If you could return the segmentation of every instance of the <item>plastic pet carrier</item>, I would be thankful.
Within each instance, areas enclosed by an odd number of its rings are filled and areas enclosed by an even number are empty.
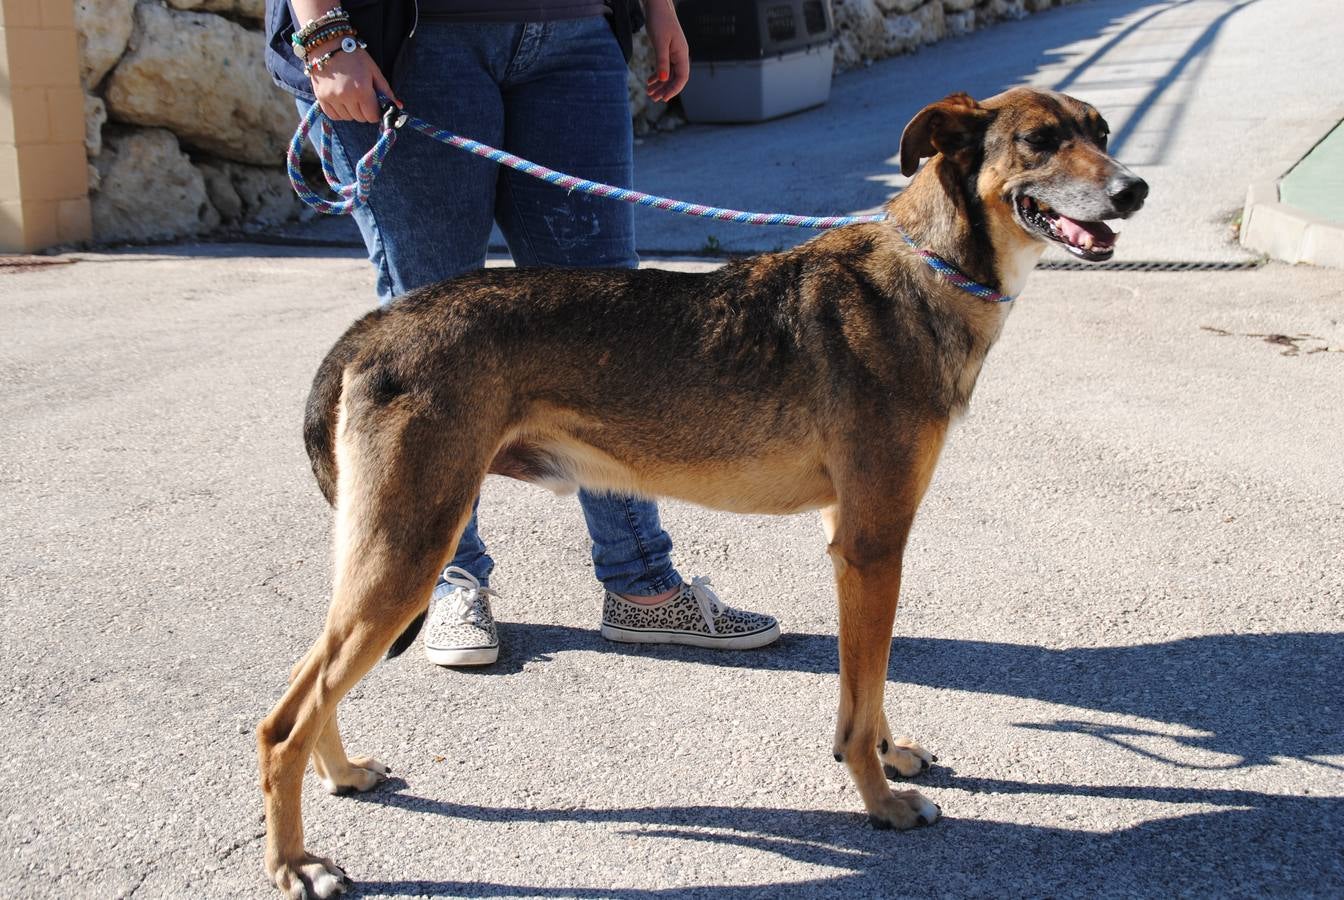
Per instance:
[[[682,0],[676,8],[691,51],[691,78],[681,97],[688,119],[699,122],[746,122],[761,121],[820,105],[828,100],[834,59],[835,28],[829,0]]]

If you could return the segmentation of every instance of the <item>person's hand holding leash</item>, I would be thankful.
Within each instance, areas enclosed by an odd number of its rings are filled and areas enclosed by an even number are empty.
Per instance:
[[[330,0],[291,0],[296,19],[310,24],[303,30],[315,29],[312,36],[321,42],[307,41],[303,57],[312,70],[308,72],[314,94],[324,114],[332,120],[351,120],[377,124],[381,117],[379,97],[386,97],[398,106],[402,105],[379,67],[357,39],[353,27],[335,22],[324,31],[315,25],[340,8]],[[333,35],[322,40],[324,34]]]
[[[680,25],[672,0],[649,0],[645,5],[647,32],[654,50],[656,61],[655,70],[647,82],[647,93],[654,101],[667,102],[677,96],[685,86],[689,78],[689,51],[687,41]]]
[[[378,96],[389,97],[398,107],[402,105],[381,71],[366,50],[358,49],[351,53],[338,52],[324,69],[313,73],[311,79],[314,93],[324,113],[333,120],[352,120],[377,124],[382,116]]]

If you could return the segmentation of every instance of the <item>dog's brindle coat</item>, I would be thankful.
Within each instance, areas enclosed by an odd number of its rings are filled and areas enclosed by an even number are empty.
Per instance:
[[[276,885],[293,896],[332,896],[348,883],[338,866],[304,849],[299,790],[308,758],[332,792],[368,790],[386,777],[387,767],[367,757],[346,758],[336,724],[336,703],[425,609],[436,576],[453,553],[485,474],[494,472],[558,488],[577,486],[683,499],[730,511],[781,513],[820,508],[838,585],[841,694],[833,753],[848,766],[874,825],[902,829],[937,819],[939,809],[914,790],[892,792],[886,778],[918,775],[932,759],[922,746],[891,733],[883,711],[883,692],[906,539],[952,420],[965,409],[985,357],[1011,307],[971,297],[936,274],[902,241],[896,226],[977,280],[1016,295],[1050,237],[1023,215],[1024,196],[1056,215],[1102,219],[1128,215],[1147,189],[1104,151],[1106,125],[1091,107],[1062,95],[1017,88],[980,104],[960,94],[923,109],[901,136],[901,165],[906,174],[934,158],[888,206],[889,221],[837,229],[789,251],[735,261],[710,274],[636,271],[487,270],[417,291],[355,323],[323,361],[309,398],[305,435],[316,478],[336,512],[334,593],[323,633],[293,670],[289,690],[256,730],[267,823],[265,866]]]

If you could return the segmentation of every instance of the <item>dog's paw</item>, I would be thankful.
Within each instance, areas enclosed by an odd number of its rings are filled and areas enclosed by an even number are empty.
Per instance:
[[[326,790],[333,795],[343,795],[371,790],[387,779],[391,771],[390,767],[370,757],[357,757],[349,760],[349,766],[345,771],[332,774],[321,779]]]
[[[937,758],[916,742],[906,736],[894,739],[881,741],[877,747],[883,766],[883,771],[887,778],[894,780],[914,777],[927,771]]]
[[[330,859],[305,853],[302,857],[292,862],[281,863],[269,868],[270,879],[280,891],[292,900],[326,900],[344,893],[352,883],[344,871]]]
[[[891,792],[877,810],[869,809],[869,821],[875,829],[884,830],[888,829],[905,830],[919,826],[932,824],[941,816],[941,808],[914,790]]]

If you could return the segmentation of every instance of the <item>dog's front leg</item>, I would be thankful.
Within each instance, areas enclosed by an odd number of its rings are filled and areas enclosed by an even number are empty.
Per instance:
[[[893,736],[883,709],[879,711],[880,719],[877,746],[878,754],[886,777],[893,780],[913,777],[926,771],[937,758],[914,740],[906,736]],[[828,545],[833,543],[838,522],[838,507],[833,506],[822,510],[821,519]],[[836,754],[840,754],[842,750],[837,746]]]
[[[836,571],[839,596],[840,699],[834,747],[835,757],[847,765],[875,827],[905,829],[935,821],[940,808],[914,790],[893,792],[887,782],[882,754],[897,751],[888,733],[883,708],[883,697],[893,623],[901,576],[902,551],[897,547],[873,555],[841,538],[831,544],[830,550]]]
[[[914,790],[892,792],[886,777],[905,777],[926,770],[933,756],[909,738],[892,738],[882,706],[893,625],[900,590],[904,549],[916,510],[931,477],[942,442],[943,428],[934,428],[925,440],[873,465],[872,459],[848,469],[863,474],[862,478],[840,480],[836,505],[824,511],[822,518],[836,575],[839,605],[840,698],[834,746],[835,758],[847,765],[875,827],[905,829],[935,821],[941,812],[937,806]],[[891,478],[887,484],[874,483],[873,472],[880,472]]]

